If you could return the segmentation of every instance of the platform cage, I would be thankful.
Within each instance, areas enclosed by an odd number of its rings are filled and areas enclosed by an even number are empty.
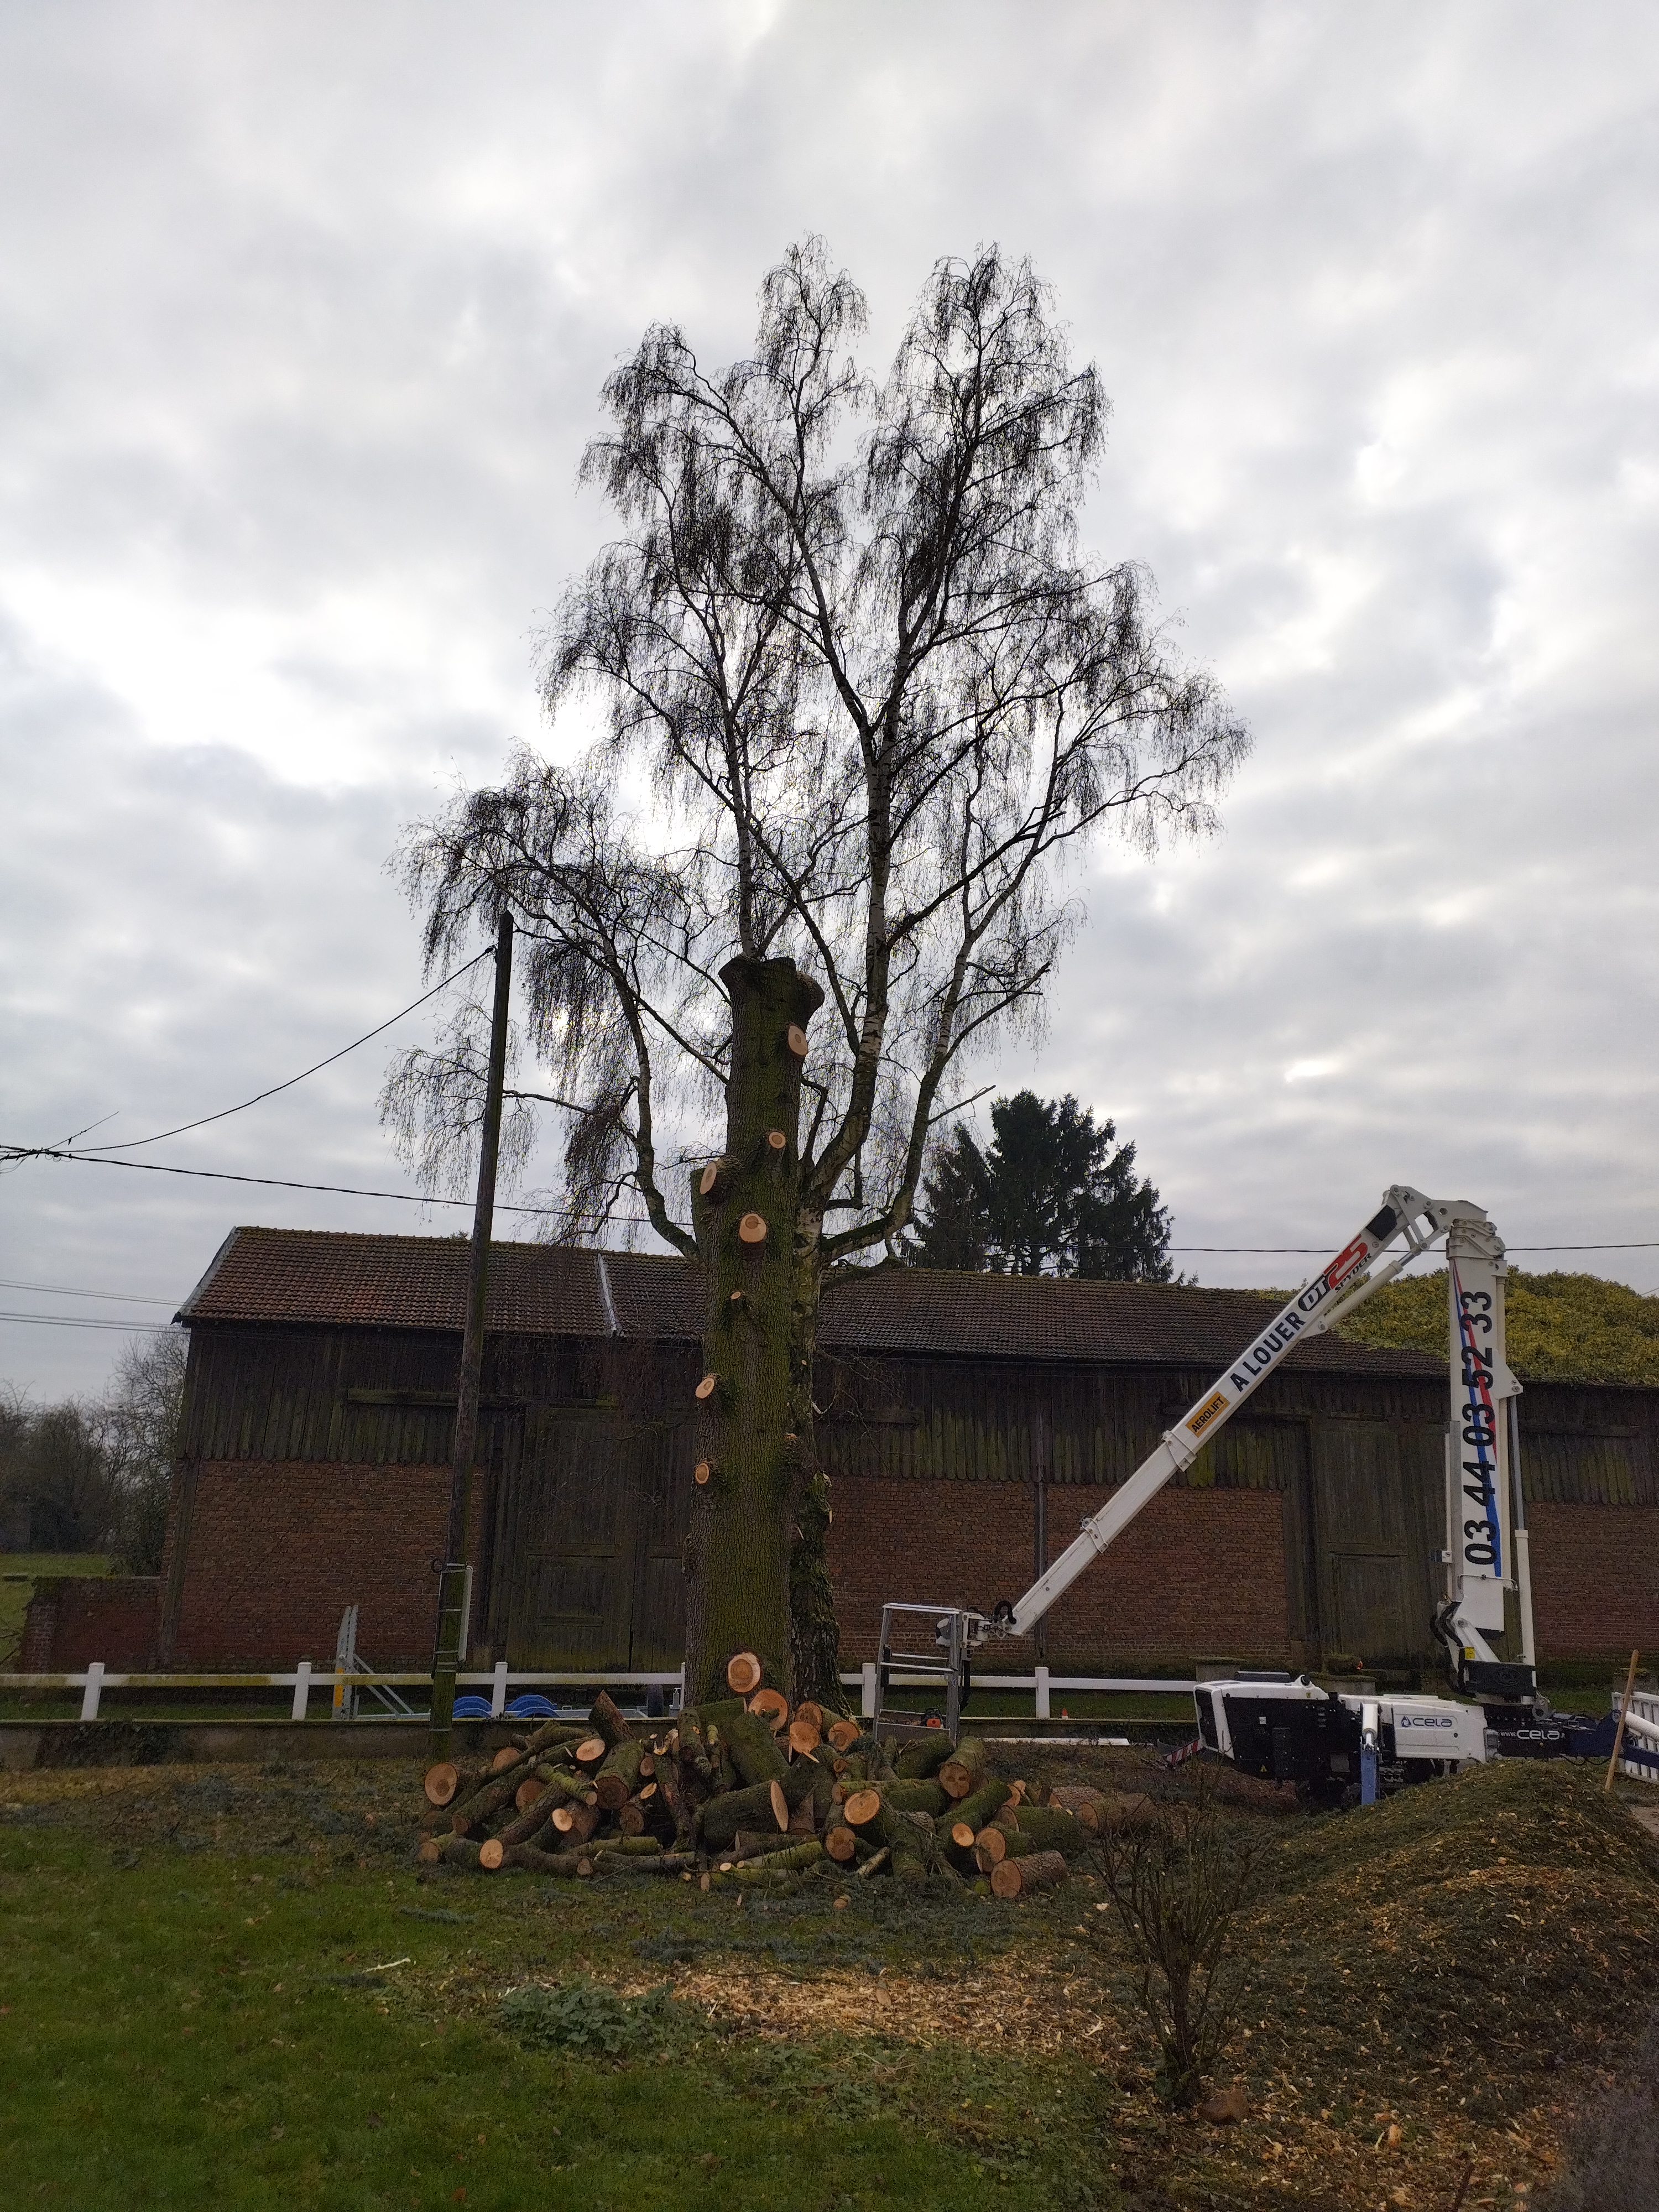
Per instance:
[[[873,1731],[878,1736],[915,1730],[921,1723],[920,1715],[890,1705],[890,1690],[901,1677],[904,1686],[928,1688],[936,1682],[942,1694],[945,1730],[954,1742],[970,1688],[969,1618],[964,1610],[912,1603],[888,1603],[883,1608],[877,1664],[878,1693]]]

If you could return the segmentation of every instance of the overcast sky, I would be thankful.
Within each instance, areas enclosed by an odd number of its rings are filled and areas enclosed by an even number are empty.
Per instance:
[[[1147,561],[1188,654],[1214,670],[1255,735],[1219,842],[1158,862],[1102,853],[1036,1068],[1024,1051],[997,1072],[1114,1114],[1175,1212],[1177,1244],[1335,1244],[1396,1179],[1486,1204],[1512,1246],[1659,1239],[1654,1054],[1659,161],[1659,16],[1650,5],[963,4],[428,5],[90,4],[0,10],[0,1139],[141,1137],[281,1081],[417,996],[418,938],[383,864],[403,824],[541,732],[530,662],[537,620],[607,533],[604,508],[573,481],[603,376],[653,319],[677,319],[710,361],[744,348],[761,273],[791,240],[816,228],[870,295],[879,361],[933,259],[991,240],[1033,258],[1115,405],[1089,535],[1103,557]],[[235,1222],[418,1230],[410,1206],[35,1163],[0,1179],[0,1306],[8,1313],[165,1320]],[[138,1157],[225,1170],[408,1189],[374,1111],[389,1044],[427,1036],[421,1016],[276,1102]],[[0,1321],[0,1378],[41,1395],[99,1386],[122,1334]],[[1522,1257],[1659,1285],[1659,1251]],[[1183,1262],[1215,1283],[1298,1279],[1294,1259],[1205,1256]]]

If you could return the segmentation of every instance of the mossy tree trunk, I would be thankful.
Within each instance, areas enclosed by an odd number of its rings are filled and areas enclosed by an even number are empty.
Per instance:
[[[692,1179],[695,1225],[708,1287],[696,1450],[702,1480],[695,1485],[687,1545],[687,1702],[722,1693],[726,1659],[745,1647],[761,1657],[769,1680],[792,1696],[791,1565],[804,1468],[801,1438],[790,1425],[799,1398],[792,1370],[797,1283],[796,1243],[799,1175],[798,1125],[805,1026],[823,1000],[822,989],[787,959],[736,959],[720,971],[732,1010],[724,1155]]]
[[[792,1662],[795,1699],[811,1698],[831,1711],[848,1710],[839,1678],[839,1632],[826,1556],[831,1516],[830,1483],[816,1455],[813,1374],[822,1272],[821,1219],[807,1208],[798,1219],[794,1259],[795,1277],[791,1348],[791,1427],[798,1440],[798,1475],[790,1563]]]

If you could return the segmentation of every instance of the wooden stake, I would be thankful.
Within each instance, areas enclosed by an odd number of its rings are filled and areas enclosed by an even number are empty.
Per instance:
[[[1626,1717],[1638,1668],[1639,1653],[1633,1650],[1631,1656],[1626,1686],[1604,1788],[1606,1793],[1611,1793],[1621,1750]]]

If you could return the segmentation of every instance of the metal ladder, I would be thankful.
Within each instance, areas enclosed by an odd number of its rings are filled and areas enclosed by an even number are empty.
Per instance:
[[[377,1673],[374,1662],[359,1650],[356,1641],[360,1608],[353,1603],[343,1613],[337,1640],[335,1668],[337,1674]],[[332,1717],[337,1720],[356,1720],[360,1685],[337,1681],[335,1686]],[[395,1717],[416,1718],[414,1709],[390,1686],[370,1684],[362,1686]]]

